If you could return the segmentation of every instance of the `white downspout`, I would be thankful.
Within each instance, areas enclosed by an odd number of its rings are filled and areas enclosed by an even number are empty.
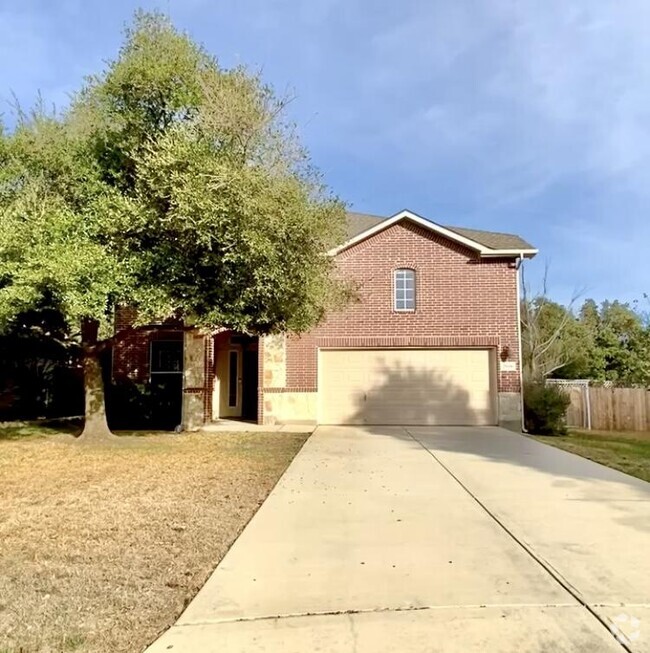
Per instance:
[[[516,265],[517,311],[518,346],[520,394],[521,428],[523,433],[528,433],[525,426],[524,403],[523,368],[522,338],[521,321],[521,276],[520,269],[524,261],[524,255],[520,252]]]

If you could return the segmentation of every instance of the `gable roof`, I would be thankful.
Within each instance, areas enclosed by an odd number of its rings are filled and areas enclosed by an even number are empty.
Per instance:
[[[492,249],[510,249],[531,250],[535,249],[532,245],[517,235],[499,232],[480,230],[450,226],[446,228],[452,231]]]
[[[386,217],[353,212],[347,212],[347,239],[349,240],[363,232],[375,226],[386,219]]]
[[[347,241],[329,253],[335,254],[377,233],[401,220],[406,219],[479,252],[481,256],[492,256],[513,257],[522,255],[527,258],[532,258],[539,251],[518,235],[441,225],[430,221],[406,210],[389,217],[384,217],[354,212],[347,212]]]

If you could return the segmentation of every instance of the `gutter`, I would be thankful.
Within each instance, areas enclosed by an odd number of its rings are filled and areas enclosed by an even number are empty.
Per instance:
[[[518,341],[519,377],[520,385],[521,428],[523,433],[528,433],[525,425],[524,402],[523,366],[522,339],[521,316],[521,276],[520,269],[523,264],[525,254],[521,252],[516,261],[516,273],[517,317]]]

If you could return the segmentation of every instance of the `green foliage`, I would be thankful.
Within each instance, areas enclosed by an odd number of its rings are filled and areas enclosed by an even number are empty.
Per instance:
[[[540,435],[563,435],[567,433],[565,417],[570,401],[569,395],[556,385],[547,385],[543,383],[528,383],[524,388],[524,412],[526,429],[529,433]]]
[[[102,73],[88,79],[65,113],[51,116],[40,109],[21,115],[12,133],[0,132],[0,329],[9,328],[17,315],[47,301],[76,329],[83,319],[99,320],[104,337],[111,332],[115,306],[121,303],[137,307],[142,323],[181,315],[187,322],[208,328],[224,327],[254,333],[310,329],[331,308],[346,300],[349,291],[335,280],[332,261],[323,254],[343,235],[344,207],[328,194],[295,138],[295,129],[281,120],[286,101],[244,69],[222,70],[214,58],[158,14],[138,13],[117,59]]]
[[[628,305],[618,302],[604,302],[600,307],[592,300],[587,300],[581,308],[576,321],[579,328],[577,343],[569,347],[571,357],[569,365],[561,370],[561,378],[588,378],[598,381],[610,381],[620,386],[650,385],[650,330],[638,313]],[[585,352],[582,359],[577,355],[581,352]]]
[[[650,385],[650,329],[644,325],[642,319],[629,305],[615,302],[604,302],[600,308],[593,328],[595,347],[595,355],[593,363],[592,377],[598,380],[612,381],[618,385],[632,386],[637,385]]]
[[[83,412],[83,386],[79,367],[80,353],[76,348],[66,345],[68,334],[60,314],[54,311],[43,310],[39,311],[29,311],[18,316],[11,331],[0,336],[0,421],[18,419],[78,415]]]
[[[121,270],[116,256],[105,244],[105,236],[101,219],[108,207],[119,206],[122,200],[115,191],[99,182],[94,166],[82,147],[55,118],[36,113],[29,118],[23,116],[13,134],[5,138],[3,145],[5,164],[0,171],[0,329],[9,328],[13,319],[21,313],[46,304],[60,308],[70,323],[78,323],[84,316],[101,320],[107,318],[108,298],[118,298],[126,287],[127,275]]]
[[[571,379],[586,378],[598,381],[610,381],[621,386],[650,385],[650,327],[641,315],[628,305],[618,302],[604,302],[600,307],[592,300],[586,300],[576,315],[568,308],[542,297],[538,297],[522,306],[522,336],[524,371],[527,380],[538,381],[548,377]]]
[[[178,375],[169,375],[169,378],[158,378],[147,383],[135,383],[126,379],[119,379],[112,383],[107,378],[106,383],[106,398],[109,427],[115,430],[145,429],[150,430],[172,430],[179,424],[181,417],[182,378]],[[159,377],[168,375],[155,375]]]

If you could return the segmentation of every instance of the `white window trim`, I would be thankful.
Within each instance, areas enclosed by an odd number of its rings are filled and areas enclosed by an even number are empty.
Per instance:
[[[393,276],[392,291],[393,295],[392,299],[393,311],[399,313],[414,313],[417,308],[417,272],[415,268],[409,267],[400,267],[393,270]],[[397,274],[405,271],[412,273],[413,281],[413,308],[397,308]]]

